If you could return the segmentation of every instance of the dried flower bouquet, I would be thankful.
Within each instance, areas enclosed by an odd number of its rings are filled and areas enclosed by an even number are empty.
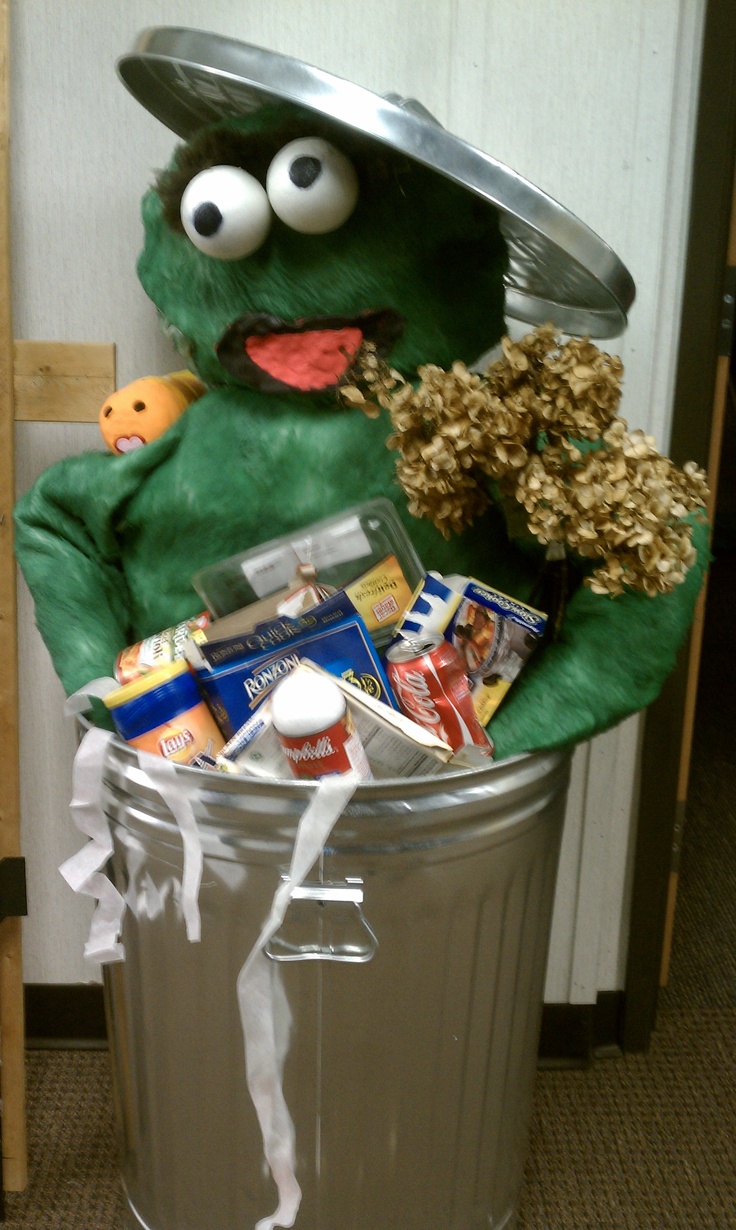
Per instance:
[[[480,376],[457,362],[449,372],[430,364],[419,369],[417,386],[408,383],[367,345],[360,354],[354,381],[339,392],[343,402],[374,416],[387,409],[395,431],[388,444],[398,451],[397,474],[415,516],[430,518],[446,537],[468,525],[494,498],[504,506],[509,524],[515,523],[514,504],[523,508],[525,528],[543,545],[560,544],[581,561],[597,562],[586,570],[585,582],[595,593],[616,597],[627,589],[652,596],[670,591],[682,581],[697,557],[692,541],[692,517],[704,509],[708,493],[704,471],[690,461],[680,468],[657,451],[653,437],[632,430],[618,414],[623,368],[620,359],[604,353],[587,339],[563,339],[549,324],[534,330],[518,342],[503,338],[503,355]]]

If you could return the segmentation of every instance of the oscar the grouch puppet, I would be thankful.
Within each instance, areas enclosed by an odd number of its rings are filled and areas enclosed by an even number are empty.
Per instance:
[[[167,123],[186,138],[143,199],[144,243],[137,270],[165,328],[206,390],[158,439],[121,455],[99,450],[63,460],[44,473],[16,508],[16,552],[35,601],[37,623],[67,692],[110,674],[115,657],[128,644],[199,613],[202,604],[190,582],[197,569],[376,496],[392,499],[427,569],[472,575],[523,601],[534,592],[549,542],[558,542],[581,562],[580,577],[593,567],[584,539],[598,540],[602,522],[583,532],[563,493],[585,465],[602,464],[602,451],[617,445],[614,401],[607,418],[559,421],[552,368],[594,367],[595,346],[570,362],[554,330],[537,332],[524,349],[506,343],[505,358],[481,380],[467,369],[505,334],[504,302],[511,261],[501,212],[476,182],[427,154],[435,134],[480,161],[484,158],[421,115],[360,92],[381,113],[395,117],[397,136],[355,119],[359,109],[323,103],[327,80],[337,94],[356,89],[325,75],[317,102],[260,85],[246,108],[234,90],[202,91],[183,101],[180,65]],[[693,475],[686,491],[675,467],[668,469],[656,515],[682,544],[671,584],[632,589],[631,555],[653,541],[626,526],[610,491],[625,478],[619,466],[596,487],[620,526],[609,533],[603,567],[625,540],[628,564],[620,565],[619,584],[579,584],[567,605],[556,639],[534,656],[491,724],[498,756],[577,742],[654,700],[688,628],[701,579],[706,527],[693,524],[692,511],[702,500],[702,480]],[[129,88],[143,98],[142,54],[120,65]],[[586,379],[572,374],[561,402],[570,406]],[[432,451],[443,432],[431,415],[446,415],[445,462]],[[474,493],[469,499],[463,483],[441,486],[452,469],[462,471]],[[362,394],[372,362],[375,398]],[[653,514],[642,476],[644,514]]]

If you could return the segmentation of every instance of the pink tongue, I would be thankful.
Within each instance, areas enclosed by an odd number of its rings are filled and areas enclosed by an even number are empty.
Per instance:
[[[274,378],[291,387],[305,391],[312,391],[336,385],[353,360],[363,340],[362,331],[356,327],[345,327],[340,329],[312,330],[301,333],[272,334],[247,338],[245,344],[246,353],[255,364]]]

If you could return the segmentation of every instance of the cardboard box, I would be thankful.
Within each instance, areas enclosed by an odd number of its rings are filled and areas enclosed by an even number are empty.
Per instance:
[[[344,680],[331,674],[308,660],[303,660],[293,668],[330,676],[343,692],[375,778],[379,779],[435,775],[463,762],[455,758],[449,746],[409,719]],[[222,750],[217,761],[219,768],[262,776],[288,778],[292,775],[271,722],[270,703],[267,699]]]

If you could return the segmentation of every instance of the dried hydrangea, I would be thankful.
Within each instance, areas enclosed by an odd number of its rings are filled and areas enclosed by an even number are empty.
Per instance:
[[[397,386],[406,384],[400,373],[388,367],[384,360],[378,356],[375,345],[364,341],[353,364],[353,381],[337,389],[338,398],[346,407],[359,409],[372,420],[380,415],[381,409],[390,409],[392,395]]]
[[[515,484],[514,497],[522,503],[528,516],[528,527],[541,543],[561,542],[583,558],[603,560],[586,581],[595,592],[617,596],[626,587],[652,595],[669,591],[682,581],[695,560],[690,527],[684,520],[690,512],[704,505],[707,494],[704,473],[691,463],[681,470],[657,452],[652,439],[641,432],[628,433],[623,419],[618,421],[606,435],[606,445],[583,454],[570,441],[560,446],[548,446],[531,456]]]
[[[554,327],[546,325],[529,334],[522,341],[514,342],[507,337],[502,340],[503,357],[492,364],[486,372],[486,378],[501,398],[515,397],[525,404],[534,418],[537,430],[547,432],[551,437],[569,434],[581,440],[598,440],[616,415],[621,395],[620,385],[623,369],[620,358],[603,353],[587,339],[572,338],[562,345]]]
[[[361,353],[355,382],[340,391],[343,402],[374,416],[387,409],[394,430],[387,444],[398,451],[397,473],[414,515],[431,519],[446,538],[467,525],[489,505],[488,479],[495,480],[506,502],[523,506],[528,530],[543,544],[560,543],[584,559],[601,560],[586,581],[595,592],[615,596],[627,588],[653,595],[672,590],[696,561],[688,515],[706,505],[706,475],[691,461],[681,469],[657,452],[653,438],[640,431],[629,432],[626,422],[618,416],[623,368],[620,359],[604,354],[586,338],[562,341],[552,326],[543,326],[516,343],[504,337],[502,355],[481,377],[456,362],[449,372],[432,365],[419,368],[416,387],[389,368],[368,345]]]
[[[524,405],[512,396],[505,401],[494,392],[486,379],[470,372],[464,364],[456,361],[449,372],[430,364],[419,368],[416,388],[381,362],[369,346],[360,355],[360,374],[355,383],[340,390],[341,400],[368,413],[384,408],[390,413],[393,430],[387,444],[398,452],[397,476],[408,496],[410,510],[414,516],[430,518],[447,539],[480,515],[489,503],[488,478],[500,478],[522,467],[527,459],[527,442],[535,424]]]

